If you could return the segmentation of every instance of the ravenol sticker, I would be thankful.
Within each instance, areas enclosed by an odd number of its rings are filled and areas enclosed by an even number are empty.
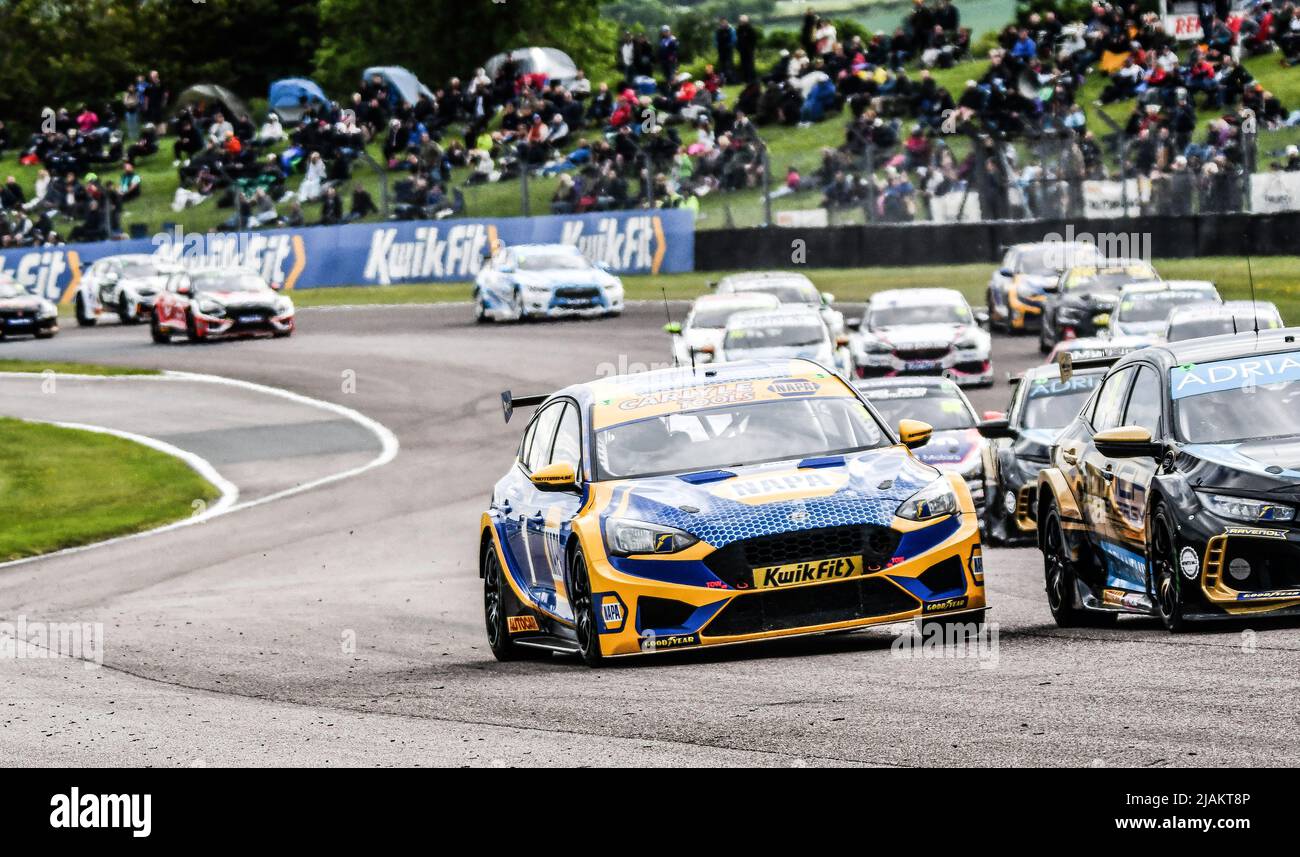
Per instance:
[[[1284,540],[1288,537],[1286,531],[1281,530],[1250,527],[1237,527],[1227,527],[1223,530],[1225,535],[1234,536],[1267,538]]]
[[[511,616],[507,617],[507,625],[509,633],[514,634],[529,632],[539,632],[539,626],[535,617],[531,615],[522,615],[520,616]]]
[[[815,395],[821,386],[809,379],[787,378],[771,382],[768,387],[769,391],[783,397],[799,397]]]
[[[753,571],[754,582],[756,589],[769,589],[786,588],[862,576],[865,568],[863,559],[859,556],[849,556],[836,558],[795,563],[783,565],[757,568]]]
[[[1253,385],[1267,385],[1300,380],[1300,351],[1259,357],[1238,358],[1197,365],[1191,364],[1173,368],[1171,372],[1172,399],[1180,399],[1190,396],[1241,388]]]

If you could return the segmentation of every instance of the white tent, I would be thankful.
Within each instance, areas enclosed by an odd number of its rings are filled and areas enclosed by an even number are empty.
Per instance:
[[[391,91],[395,92],[399,99],[414,105],[422,94],[432,99],[433,94],[428,87],[421,83],[414,73],[400,66],[385,66],[365,68],[362,77],[366,82],[378,74],[389,86]]]
[[[566,84],[577,78],[577,68],[573,60],[564,52],[554,48],[538,47],[527,47],[496,55],[488,60],[484,67],[488,75],[494,78],[500,66],[509,58],[517,64],[520,72],[525,74],[540,73],[546,74],[548,78]]]

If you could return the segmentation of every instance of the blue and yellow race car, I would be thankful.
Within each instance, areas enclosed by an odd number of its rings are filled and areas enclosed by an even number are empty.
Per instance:
[[[592,666],[607,657],[853,629],[919,618],[954,624],[980,623],[986,608],[977,514],[964,480],[921,463],[911,452],[929,439],[931,426],[905,419],[894,432],[853,388],[831,371],[810,360],[768,360],[661,370],[574,385],[549,396],[503,397],[507,421],[515,407],[540,406],[524,432],[516,460],[494,489],[490,507],[481,519],[480,562],[488,637],[494,654],[503,661],[537,650],[575,653]]]

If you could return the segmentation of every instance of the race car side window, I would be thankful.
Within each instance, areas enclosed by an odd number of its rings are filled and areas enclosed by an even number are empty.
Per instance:
[[[580,470],[581,458],[581,432],[579,414],[577,407],[569,402],[565,406],[558,428],[552,452],[549,461],[553,463],[565,462],[573,465],[576,470]]]
[[[1120,426],[1129,384],[1133,374],[1132,367],[1127,367],[1107,377],[1098,395],[1092,419],[1093,429],[1099,432]]]
[[[1139,426],[1148,430],[1155,439],[1162,437],[1161,426],[1162,403],[1164,399],[1158,375],[1151,367],[1143,365],[1138,367],[1123,422],[1124,426]]]
[[[519,449],[518,458],[521,463],[525,463],[527,458],[532,441],[535,435],[536,425],[536,419],[528,424]]]
[[[525,468],[530,473],[549,463],[557,426],[565,406],[563,401],[546,406],[538,415],[534,422],[535,433],[525,459]]]

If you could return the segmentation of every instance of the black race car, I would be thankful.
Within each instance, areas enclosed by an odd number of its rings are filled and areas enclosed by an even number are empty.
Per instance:
[[[1048,289],[1048,299],[1044,305],[1039,333],[1040,352],[1048,354],[1058,341],[1095,336],[1108,327],[1111,314],[1118,304],[1120,288],[1131,283],[1157,281],[1161,278],[1149,263],[1138,259],[1113,258],[1090,264],[1076,265],[1063,272],[1056,283]]]
[[[1300,380],[1300,327],[1280,330],[1191,340],[1137,350],[1119,360],[1107,373],[1095,394],[1053,445],[1050,465],[1039,474],[1035,509],[1050,609],[1059,626],[1109,622],[1122,613],[1155,614],[1174,632],[1195,619],[1300,614]]]
[[[988,441],[985,450],[985,466],[988,494],[985,516],[987,540],[996,544],[1028,543],[1034,538],[1035,526],[1031,513],[1039,472],[1049,464],[1050,449],[1060,431],[1074,419],[1105,373],[1107,367],[1119,358],[1115,356],[1107,359],[1095,358],[1063,380],[1057,363],[1033,367],[1017,382],[1007,418],[979,423],[978,430]]]

